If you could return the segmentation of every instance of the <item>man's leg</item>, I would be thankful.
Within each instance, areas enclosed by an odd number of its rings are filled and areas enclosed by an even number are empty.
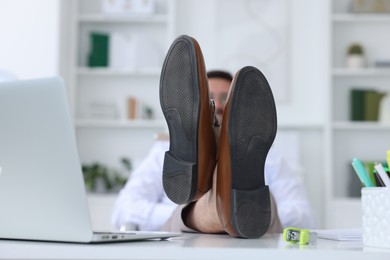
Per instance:
[[[160,99],[163,112],[169,128],[171,145],[165,156],[163,174],[163,184],[168,197],[178,204],[191,203],[182,209],[180,216],[186,226],[198,231],[208,233],[219,233],[225,231],[234,236],[249,238],[260,237],[267,231],[273,219],[272,212],[273,201],[264,182],[264,163],[276,133],[276,112],[271,90],[264,76],[255,68],[247,67],[240,71],[234,81],[223,119],[219,160],[218,181],[212,181],[215,164],[215,137],[213,133],[213,112],[210,105],[203,57],[196,41],[188,36],[181,36],[174,41],[164,62],[160,84]]]
[[[197,201],[186,205],[182,205],[177,208],[162,229],[162,230],[167,231],[180,232],[182,231],[187,232],[216,233],[225,233],[226,231],[222,226],[217,212],[216,195],[216,189],[217,177],[216,170],[214,175],[212,188],[203,196]],[[279,219],[275,202],[272,193],[270,197],[271,203],[271,223],[266,233],[281,233],[283,229]]]
[[[223,227],[217,214],[216,205],[212,200],[208,199],[203,200],[201,199],[194,204],[198,204],[198,207],[193,207],[186,212],[182,207],[177,209],[179,210],[173,214],[172,223],[176,223],[176,228],[170,229],[165,229],[172,231],[182,231],[186,232],[197,231],[197,232],[214,234],[219,233],[226,233],[226,231]],[[281,233],[283,230],[277,211],[275,201],[271,193],[270,195],[271,207],[271,219],[269,227],[266,233]],[[260,219],[257,221],[261,221]]]
[[[184,225],[190,228],[200,232],[207,233],[224,233],[225,231],[221,224],[218,216],[216,203],[217,199],[216,200],[217,167],[213,177],[213,184],[211,189],[203,196],[197,201],[189,205],[183,210],[182,215]]]
[[[218,157],[217,200],[218,215],[225,230],[232,236],[248,238],[258,238],[266,233],[271,223],[271,201],[269,189],[265,182],[264,174],[266,158],[276,135],[277,128],[276,107],[271,89],[264,75],[255,67],[248,66],[241,69],[234,77],[222,120],[222,124]]]
[[[218,216],[216,205],[216,179],[217,175],[215,170],[213,178],[213,185],[211,189],[203,196],[198,200],[187,205],[178,206],[178,207],[173,213],[171,217],[165,224],[162,229],[164,231],[172,231],[177,232],[181,231],[188,232],[216,233],[223,233],[225,232],[220,223]]]
[[[221,135],[219,142],[218,170],[214,177],[212,189],[195,203],[188,206],[187,213],[183,215],[186,225],[201,232],[214,233],[225,231],[234,236],[249,238],[258,238],[268,231],[276,232],[281,231],[281,227],[274,200],[264,181],[264,169],[266,157],[275,137],[277,127],[276,110],[271,89],[263,74],[257,69],[253,67],[245,67],[236,74],[234,78],[223,117]]]

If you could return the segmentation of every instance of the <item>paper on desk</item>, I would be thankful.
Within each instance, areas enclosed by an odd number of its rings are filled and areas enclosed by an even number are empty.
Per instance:
[[[331,229],[315,230],[313,231],[317,233],[317,238],[322,239],[334,240],[339,241],[361,241],[362,239],[362,229],[360,228],[355,228],[353,229]]]

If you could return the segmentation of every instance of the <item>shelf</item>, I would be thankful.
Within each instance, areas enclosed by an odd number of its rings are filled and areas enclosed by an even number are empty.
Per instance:
[[[374,122],[343,122],[339,121],[333,123],[333,129],[336,130],[344,130],[348,131],[349,130],[376,130],[389,131],[390,129],[390,123]]]
[[[361,201],[361,198],[351,197],[333,197],[332,200],[333,203],[340,206],[352,205],[360,205]]]
[[[133,121],[127,120],[110,120],[88,119],[77,119],[75,122],[76,126],[80,128],[85,128],[89,127],[96,128],[109,128],[107,127],[114,128],[161,128],[166,126],[165,120],[131,120]],[[317,124],[278,124],[278,130],[322,130],[324,126]]]
[[[333,75],[336,76],[374,76],[372,77],[379,76],[386,76],[390,77],[390,68],[358,68],[354,69],[348,68],[334,68],[332,71]]]
[[[121,69],[101,68],[78,68],[77,70],[77,74],[81,76],[150,76],[159,77],[161,72],[161,68],[145,69]]]
[[[278,122],[278,130],[323,130],[323,125],[316,123],[298,122],[293,123],[289,122]]]
[[[151,129],[158,129],[165,128],[166,124],[167,123],[163,120],[131,120],[133,121],[127,120],[104,120],[84,119],[78,119],[74,121],[77,128],[128,128]]]
[[[153,23],[165,23],[169,20],[167,15],[158,14],[148,15],[150,14],[144,15],[140,14],[136,15],[120,15],[112,14],[114,15],[98,14],[85,14],[78,17],[78,21],[83,23],[148,23],[146,24]]]
[[[390,14],[334,14],[332,20],[333,18],[333,22],[390,22]]]

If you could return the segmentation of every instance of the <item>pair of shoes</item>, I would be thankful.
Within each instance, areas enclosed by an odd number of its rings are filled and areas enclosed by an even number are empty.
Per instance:
[[[198,199],[211,188],[214,170],[218,160],[217,179],[217,210],[220,221],[226,232],[235,237],[252,238],[258,238],[265,234],[269,226],[271,217],[270,196],[268,188],[264,181],[264,168],[266,157],[276,135],[276,109],[271,89],[265,77],[258,69],[249,66],[241,69],[234,77],[228,97],[223,117],[218,150],[215,144],[214,127],[215,111],[209,97],[207,78],[202,52],[196,40],[183,34],[175,40],[169,50],[163,65],[160,83],[160,101],[163,113],[166,119],[170,135],[170,149],[165,153],[163,172],[163,186],[168,197],[177,204],[185,204]]]

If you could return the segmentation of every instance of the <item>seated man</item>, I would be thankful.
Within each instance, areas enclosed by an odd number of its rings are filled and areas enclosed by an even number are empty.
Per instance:
[[[170,130],[171,142],[158,141],[122,190],[115,205],[112,220],[116,227],[134,226],[141,230],[159,230],[169,218],[163,229],[170,230],[193,230],[209,233],[227,232],[233,236],[244,237],[259,237],[266,232],[281,232],[285,226],[309,227],[313,225],[312,213],[302,183],[292,174],[288,164],[272,149],[268,153],[276,133],[276,112],[271,91],[265,78],[257,69],[250,67],[245,68],[236,74],[225,113],[222,120],[221,141],[217,146],[218,137],[211,128],[216,125],[213,115],[213,108],[210,104],[203,58],[199,46],[195,40],[187,36],[181,36],[172,45],[164,64],[162,78],[160,85],[160,100]],[[220,101],[224,101],[231,80],[218,73],[222,78],[213,77],[213,73],[209,73],[208,82],[211,96],[215,99],[216,114],[222,114]],[[221,100],[214,90],[216,80],[226,87]],[[170,199],[183,206],[177,207]],[[168,150],[167,154],[164,160],[164,152]],[[237,140],[230,143],[229,139]],[[248,157],[245,151],[250,151]]]
[[[112,223],[116,228],[131,229],[133,228],[148,231],[159,230],[170,217],[173,211],[176,209],[177,205],[170,200],[166,195],[163,189],[162,182],[162,174],[164,155],[169,148],[169,143],[168,138],[161,136],[155,143],[147,156],[140,165],[132,174],[125,186],[120,192],[112,213]],[[224,107],[232,78],[231,74],[224,71],[215,70],[207,73],[210,94],[215,103],[215,111],[220,121],[223,115]]]

